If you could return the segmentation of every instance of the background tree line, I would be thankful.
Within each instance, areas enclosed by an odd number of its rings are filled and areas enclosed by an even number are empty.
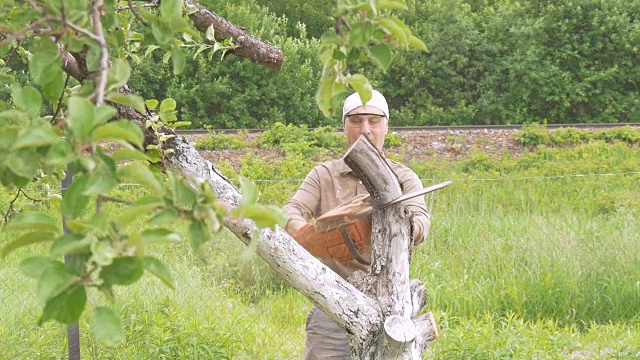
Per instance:
[[[640,118],[640,0],[407,0],[408,10],[399,15],[429,49],[428,53],[412,51],[397,52],[388,70],[384,72],[371,65],[363,64],[372,84],[386,94],[393,110],[392,125],[497,124],[516,124],[548,121],[554,123],[639,122]],[[179,76],[173,76],[171,62],[165,63],[159,50],[142,57],[133,70],[129,84],[147,98],[162,99],[170,96],[177,101],[179,120],[192,121],[191,127],[200,128],[206,125],[216,128],[261,128],[280,122],[313,127],[339,124],[338,115],[331,119],[323,117],[314,100],[322,65],[316,53],[322,33],[334,26],[331,2],[322,0],[248,0],[239,4],[226,0],[207,0],[202,3],[253,34],[283,48],[285,64],[279,73],[232,56],[225,57],[220,64],[220,53],[210,60],[203,56],[188,57],[186,70]]]

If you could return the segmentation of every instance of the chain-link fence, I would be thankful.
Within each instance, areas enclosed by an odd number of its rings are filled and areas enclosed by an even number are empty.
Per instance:
[[[430,293],[430,310],[462,318],[489,315],[497,317],[514,314],[526,320],[550,319],[569,326],[635,319],[640,310],[640,252],[640,223],[637,219],[640,211],[640,173],[508,178],[454,178],[454,184],[427,200],[433,208],[432,228],[427,243],[415,250],[411,275],[424,281]],[[110,306],[121,314],[125,331],[125,343],[114,347],[97,345],[92,335],[90,310],[80,321],[80,347],[84,358],[259,359],[300,359],[304,342],[305,318],[311,304],[281,280],[259,258],[245,253],[244,246],[226,232],[194,253],[186,242],[152,245],[148,250],[170,266],[176,277],[176,291],[169,290],[153,278],[146,276],[131,288],[116,289],[116,301]],[[36,299],[36,281],[20,274],[20,260],[32,254],[45,254],[48,249],[43,245],[16,251],[4,259],[0,274],[3,285],[0,289],[0,342],[4,344],[0,359],[67,358],[66,327],[53,323],[37,324],[42,308]],[[89,292],[89,306],[110,304],[95,292]],[[11,200],[14,194],[4,190],[0,198]],[[436,183],[441,179],[422,179],[426,186]]]

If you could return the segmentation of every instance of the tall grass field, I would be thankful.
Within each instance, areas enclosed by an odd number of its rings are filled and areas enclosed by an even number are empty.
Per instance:
[[[430,296],[427,308],[435,314],[440,336],[424,354],[424,359],[640,359],[640,150],[637,145],[596,141],[565,148],[539,146],[522,157],[490,157],[478,150],[463,160],[437,158],[407,163],[421,178],[425,186],[451,179],[454,184],[427,199],[433,215],[428,241],[413,251],[412,276],[425,282]],[[301,359],[303,350],[305,319],[311,302],[277,277],[258,257],[245,253],[244,245],[228,233],[224,233],[194,253],[187,241],[155,245],[149,250],[169,265],[176,277],[177,291],[169,290],[153,277],[145,276],[130,290],[118,292],[113,308],[119,310],[126,330],[125,342],[113,348],[95,344],[88,314],[79,323],[83,359]],[[67,357],[66,327],[52,322],[37,326],[41,308],[34,294],[36,282],[19,273],[19,262],[27,255],[49,250],[44,246],[18,250],[2,260],[0,271],[0,359],[62,359]],[[247,156],[238,175],[223,163],[221,169],[232,179],[240,175],[257,180],[263,202],[283,205],[309,170],[322,156],[291,155],[285,160],[268,160]],[[7,189],[0,189],[0,211],[4,212],[13,194]],[[93,306],[105,304],[108,300],[89,294]],[[122,188],[120,196],[134,196],[136,188]],[[11,234],[2,234],[2,243],[11,240]],[[187,240],[186,228],[181,230]]]

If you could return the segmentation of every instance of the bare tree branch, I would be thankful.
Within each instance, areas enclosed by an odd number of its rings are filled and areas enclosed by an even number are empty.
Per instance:
[[[96,40],[99,44],[101,53],[100,60],[100,66],[98,70],[96,85],[95,96],[96,105],[100,106],[104,104],[104,100],[107,77],[109,55],[106,41],[103,32],[101,14],[103,11],[104,4],[103,0],[96,0],[92,8],[92,15],[94,27],[96,34]]]
[[[210,25],[215,29],[214,37],[219,41],[230,38],[238,47],[229,51],[235,55],[249,59],[258,64],[263,65],[278,71],[280,70],[284,60],[284,56],[281,50],[271,44],[248,33],[244,30],[192,0],[183,0],[186,5],[197,10],[189,15],[195,26],[199,31],[206,32]]]

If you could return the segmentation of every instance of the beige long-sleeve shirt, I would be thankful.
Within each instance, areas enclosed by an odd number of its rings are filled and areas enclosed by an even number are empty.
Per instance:
[[[293,233],[312,219],[319,217],[330,210],[349,201],[357,195],[369,193],[342,158],[321,164],[313,168],[290,201],[285,205],[284,209],[289,218],[286,228],[288,232]],[[430,226],[430,216],[427,211],[423,195],[402,202],[412,214],[414,229],[414,244],[420,244],[426,236]],[[404,194],[421,190],[423,187],[418,177],[412,170],[401,164],[387,159],[388,164],[397,177]],[[357,270],[367,271],[369,267],[354,260],[344,263],[330,259],[321,261],[345,279]],[[363,255],[370,258],[371,250],[368,245]]]

